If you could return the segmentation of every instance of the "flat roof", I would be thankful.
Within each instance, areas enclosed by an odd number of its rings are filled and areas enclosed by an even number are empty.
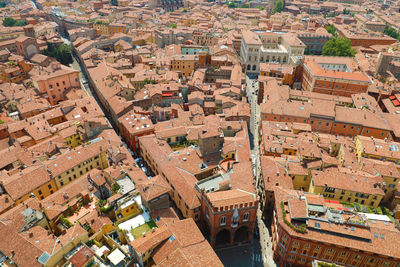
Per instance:
[[[107,257],[111,262],[113,265],[117,265],[122,261],[124,260],[125,256],[118,248],[116,249],[112,252],[112,253],[107,256]]]
[[[124,195],[125,194],[136,189],[135,185],[131,179],[126,175],[125,176],[120,179],[119,179],[116,181],[117,183],[120,187],[119,191]]]

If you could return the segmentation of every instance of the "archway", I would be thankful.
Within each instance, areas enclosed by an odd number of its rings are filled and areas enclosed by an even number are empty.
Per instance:
[[[230,231],[226,229],[222,229],[221,231],[217,233],[216,237],[215,246],[218,247],[216,246],[226,245],[230,243]]]
[[[243,226],[239,228],[238,228],[235,233],[234,236],[234,242],[248,242],[249,240],[248,238],[249,234],[249,230],[247,226]]]

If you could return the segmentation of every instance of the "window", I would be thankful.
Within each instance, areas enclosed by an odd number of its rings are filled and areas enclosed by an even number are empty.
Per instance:
[[[49,183],[48,188],[51,189],[52,187],[51,183],[50,185]]]
[[[65,184],[61,181],[60,180],[60,185],[63,186]]]
[[[50,190],[50,194],[53,194],[53,190]]]
[[[222,226],[226,225],[226,217],[224,216],[222,216],[220,220],[220,226]]]
[[[41,195],[42,193],[41,189],[40,191],[39,189],[38,194]]]
[[[232,217],[232,224],[234,225],[238,223],[238,217]]]
[[[250,213],[246,212],[243,217],[243,222],[247,222],[249,218],[249,214]]]

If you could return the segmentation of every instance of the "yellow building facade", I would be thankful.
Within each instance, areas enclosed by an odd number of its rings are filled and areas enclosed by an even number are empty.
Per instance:
[[[378,207],[383,198],[383,195],[366,194],[355,191],[346,190],[337,188],[330,188],[327,192],[327,190],[324,186],[320,186],[314,185],[313,181],[311,181],[312,186],[309,187],[309,192],[314,194],[323,195],[327,199],[346,202],[351,203],[355,202],[359,204],[376,208]]]
[[[194,55],[178,55],[180,56],[173,57],[171,60],[171,70],[176,71],[180,71],[184,77],[190,77],[192,74],[195,68],[195,66],[198,62],[198,57]]]
[[[49,182],[45,183],[37,188],[31,192],[25,195],[19,199],[15,201],[15,205],[17,205],[22,202],[30,198],[32,193],[36,196],[35,197],[41,200],[49,196],[59,189],[58,188],[56,184],[54,179],[51,179]]]
[[[65,171],[55,177],[55,181],[58,188],[60,188],[70,183],[70,182],[83,175],[95,168],[100,169],[104,169],[109,166],[106,151],[102,151],[94,156],[88,158]]]
[[[135,201],[132,199],[122,204],[115,212],[116,217],[119,219],[124,218],[131,215],[139,212],[139,209]]]

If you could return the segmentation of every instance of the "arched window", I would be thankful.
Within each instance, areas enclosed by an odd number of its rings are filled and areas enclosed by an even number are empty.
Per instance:
[[[243,218],[243,222],[247,222],[249,218],[249,214],[247,211],[245,214],[244,212]]]
[[[220,226],[222,226],[226,225],[226,217],[224,216],[222,216],[220,220]]]
[[[253,71],[257,70],[256,69],[256,65],[253,65]]]
[[[247,70],[250,70],[251,66],[252,65],[247,65]]]

